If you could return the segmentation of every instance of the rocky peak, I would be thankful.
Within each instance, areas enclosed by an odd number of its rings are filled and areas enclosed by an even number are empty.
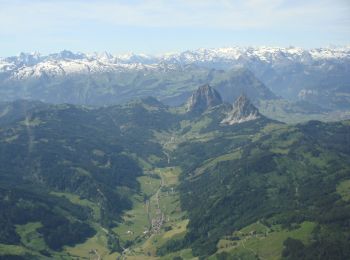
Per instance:
[[[209,108],[222,104],[222,99],[219,93],[213,88],[207,84],[200,87],[195,91],[193,93],[187,103],[187,111],[203,112]]]
[[[235,102],[232,111],[228,113],[227,117],[220,122],[223,124],[231,125],[241,123],[243,122],[255,120],[261,117],[261,116],[258,110],[250,101],[245,95],[241,95]]]

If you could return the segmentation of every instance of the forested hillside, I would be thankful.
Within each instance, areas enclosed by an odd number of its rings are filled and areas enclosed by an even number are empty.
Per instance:
[[[135,100],[126,104],[98,108],[70,105],[51,105],[39,102],[23,101],[1,104],[0,111],[0,227],[0,255],[4,258],[17,255],[25,259],[40,259],[60,257],[66,259],[94,257],[128,259],[135,257],[173,259],[237,259],[349,259],[350,179],[350,121],[327,123],[314,121],[293,125],[289,125],[267,118],[243,95],[233,105],[223,102],[219,94],[206,85],[199,88],[183,107],[171,108],[151,97]]]

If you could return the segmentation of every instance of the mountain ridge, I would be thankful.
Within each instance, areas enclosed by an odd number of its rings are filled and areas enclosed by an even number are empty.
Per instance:
[[[121,102],[114,95],[118,92],[123,95],[122,99],[128,99],[139,96],[144,89],[138,89],[141,84],[145,87],[152,86],[145,95],[157,95],[159,92],[153,88],[160,88],[164,94],[163,99],[178,105],[182,96],[186,97],[192,89],[180,88],[174,88],[165,75],[172,75],[171,82],[181,74],[198,73],[193,71],[214,69],[228,71],[243,68],[252,72],[259,81],[275,94],[291,101],[304,100],[331,110],[343,109],[349,109],[350,103],[348,87],[350,83],[349,77],[350,47],[321,48],[307,49],[292,47],[287,48],[271,47],[228,47],[230,48],[201,49],[171,54],[158,55],[132,54],[113,55],[108,53],[94,53],[88,54],[65,51],[56,54],[42,55],[38,53],[26,54],[22,53],[17,56],[0,59],[0,83],[1,95],[8,100],[13,100],[13,95],[17,98],[25,98],[40,92],[35,89],[39,83],[41,88],[49,88],[55,86],[55,90],[47,90],[47,94],[53,92],[56,97],[66,97],[64,87],[68,84],[76,91],[81,103],[89,102],[90,96],[99,96],[109,94],[114,98],[113,102]],[[23,87],[22,95],[11,93],[11,89]],[[209,73],[202,82],[197,85],[211,81]],[[51,102],[51,100],[36,96],[35,99]],[[72,98],[64,102],[77,103]],[[129,86],[132,82],[136,89]],[[128,84],[128,90],[122,89]],[[180,81],[176,84],[182,84],[186,82]]]
[[[75,52],[64,50],[60,52],[46,55],[41,55],[39,52],[27,53],[22,52],[16,56],[0,57],[0,62],[11,62],[24,65],[42,62],[42,61],[63,59],[70,60],[90,60],[94,59],[107,61],[111,63],[123,63],[127,64],[138,63],[151,64],[163,62],[173,62],[190,63],[196,61],[212,61],[219,58],[224,58],[228,60],[239,60],[245,53],[247,58],[252,57],[269,62],[275,59],[288,58],[297,59],[306,63],[308,57],[314,59],[350,59],[350,46],[338,47],[311,48],[287,47],[272,47],[268,46],[252,47],[243,47],[233,46],[235,47],[213,48],[202,48],[194,50],[188,50],[181,52],[169,53],[154,55],[141,54],[133,53],[113,54],[106,52],[95,52],[91,53]]]
[[[226,118],[221,121],[222,124],[227,124],[229,125],[238,124],[249,121],[255,120],[263,116],[259,113],[259,111],[250,101],[243,93],[236,101],[235,99],[234,105],[232,111],[229,112]]]
[[[0,73],[10,73],[12,78],[17,79],[40,76],[40,72],[44,71],[47,73],[58,76],[64,71],[66,74],[77,73],[99,72],[121,70],[155,70],[164,69],[165,64],[183,66],[187,64],[219,63],[233,62],[232,65],[244,65],[248,62],[257,61],[268,64],[289,63],[299,63],[304,64],[324,62],[331,60],[334,62],[339,62],[343,60],[350,61],[350,47],[336,48],[321,48],[307,49],[292,47],[288,48],[274,47],[226,47],[228,48],[200,49],[172,54],[154,55],[150,55],[129,53],[117,55],[113,55],[107,52],[99,53],[89,53],[73,52],[66,50],[60,52],[47,55],[42,55],[38,52],[30,53],[21,53],[17,56],[6,57],[0,58]]]

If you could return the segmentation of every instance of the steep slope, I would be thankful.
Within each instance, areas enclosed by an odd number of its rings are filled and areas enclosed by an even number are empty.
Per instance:
[[[187,111],[190,112],[202,112],[208,109],[218,105],[222,104],[222,100],[220,94],[214,89],[207,84],[200,87],[195,91],[193,93],[189,100],[187,102]]]
[[[212,83],[218,91],[222,96],[224,101],[231,103],[234,99],[235,100],[243,93],[255,104],[261,101],[273,100],[277,98],[275,94],[265,85],[248,69],[240,68],[226,71],[226,73],[222,73],[223,79],[218,82],[215,81]]]
[[[244,122],[255,120],[261,117],[261,116],[258,110],[255,106],[251,104],[249,100],[245,95],[241,95],[235,102],[234,105],[233,110],[229,112],[226,118],[222,120],[221,124],[226,124],[230,125],[237,124]]]

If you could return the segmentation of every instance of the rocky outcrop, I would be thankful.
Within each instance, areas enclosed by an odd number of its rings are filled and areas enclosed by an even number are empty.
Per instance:
[[[222,99],[219,93],[213,88],[207,84],[200,87],[194,92],[190,98],[187,103],[187,111],[190,112],[203,112],[208,109],[215,106],[219,105],[223,103]]]
[[[261,117],[261,114],[260,114],[258,109],[253,105],[245,95],[242,95],[235,101],[234,106],[232,111],[228,113],[227,117],[222,120],[220,124],[230,125],[237,124],[249,121],[255,120]]]

